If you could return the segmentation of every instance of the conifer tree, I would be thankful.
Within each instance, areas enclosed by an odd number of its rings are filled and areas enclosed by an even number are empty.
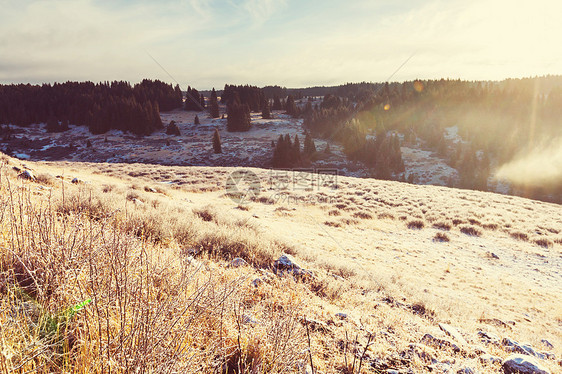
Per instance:
[[[272,118],[270,109],[269,102],[266,98],[262,102],[262,118],[265,119],[270,119]]]
[[[316,153],[316,149],[315,144],[310,134],[307,131],[304,142],[304,147],[303,151],[306,156],[309,157],[313,154]]]
[[[212,138],[214,153],[217,154],[222,153],[222,146],[220,136],[218,129],[215,129],[213,136],[213,140]]]
[[[220,115],[219,110],[219,106],[215,89],[213,88],[211,93],[210,100],[209,108],[210,110],[210,114],[212,118],[219,118]]]
[[[198,115],[196,115],[194,120],[194,124],[196,125],[200,125],[200,121]]]
[[[282,110],[283,108],[283,107],[280,100],[279,96],[275,95],[272,108],[274,110]]]

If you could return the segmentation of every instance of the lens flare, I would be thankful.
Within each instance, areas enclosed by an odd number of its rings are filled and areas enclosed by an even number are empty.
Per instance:
[[[390,104],[386,104],[384,107],[384,110],[387,111],[390,109]]]
[[[414,80],[413,86],[415,91],[419,92],[423,91],[424,87],[423,83],[421,81],[417,80],[415,82]]]

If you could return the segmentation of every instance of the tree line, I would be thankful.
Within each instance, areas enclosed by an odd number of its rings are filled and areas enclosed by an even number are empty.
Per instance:
[[[48,131],[63,131],[68,128],[68,123],[87,126],[92,133],[97,134],[106,132],[111,129],[127,131],[140,135],[149,134],[162,127],[159,111],[166,111],[182,107],[182,93],[179,86],[173,86],[157,80],[145,80],[133,86],[128,82],[120,81],[98,83],[86,82],[72,82],[36,85],[25,84],[11,85],[0,85],[0,124],[26,126],[36,123],[46,123]]]

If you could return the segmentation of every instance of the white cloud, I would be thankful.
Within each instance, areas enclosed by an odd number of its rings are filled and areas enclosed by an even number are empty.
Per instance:
[[[348,81],[385,80],[412,52],[417,54],[393,79],[457,77],[472,79],[489,79],[560,72],[562,68],[561,52],[556,46],[562,27],[546,0],[537,0],[529,5],[516,6],[503,0],[465,2],[461,0],[424,2],[409,0],[388,5],[372,1],[358,0],[343,3],[333,0],[303,2],[294,0],[249,0],[220,2],[211,0],[169,0],[158,2],[73,0],[25,1],[7,0],[0,14],[0,82],[81,79],[97,80],[120,79],[136,81],[146,77],[170,80],[146,54],[147,50],[181,82],[187,82],[200,88],[219,87],[228,82],[245,82],[256,84],[284,84],[288,86],[343,83]]]

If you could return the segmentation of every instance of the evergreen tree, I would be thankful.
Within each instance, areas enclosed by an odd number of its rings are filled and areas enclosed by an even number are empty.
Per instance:
[[[235,101],[227,106],[227,131],[233,132],[248,131],[251,125],[251,121],[250,110],[247,104],[240,104],[236,101]]]
[[[211,93],[210,100],[209,108],[210,110],[210,114],[212,118],[219,118],[220,115],[219,110],[219,106],[215,89],[213,88]]]
[[[167,127],[166,132],[167,135],[171,135],[180,136],[180,131],[175,121],[173,120],[172,120]]]
[[[304,145],[304,147],[303,151],[306,156],[309,157],[313,154],[316,153],[316,149],[315,144],[309,132],[307,132],[305,136]]]
[[[283,107],[280,100],[279,96],[275,95],[272,108],[274,110],[282,110],[283,108]]]
[[[215,129],[214,133],[213,134],[213,140],[212,138],[214,153],[217,154],[222,153],[222,148],[220,136],[218,129]]]
[[[200,125],[200,121],[198,115],[196,115],[194,120],[194,124],[196,125]]]
[[[270,109],[269,102],[266,98],[262,102],[262,118],[265,119],[270,119],[272,118]]]
[[[293,96],[291,95],[290,94],[287,98],[286,105],[286,113],[292,116],[292,117],[296,117],[298,114],[298,110]]]

